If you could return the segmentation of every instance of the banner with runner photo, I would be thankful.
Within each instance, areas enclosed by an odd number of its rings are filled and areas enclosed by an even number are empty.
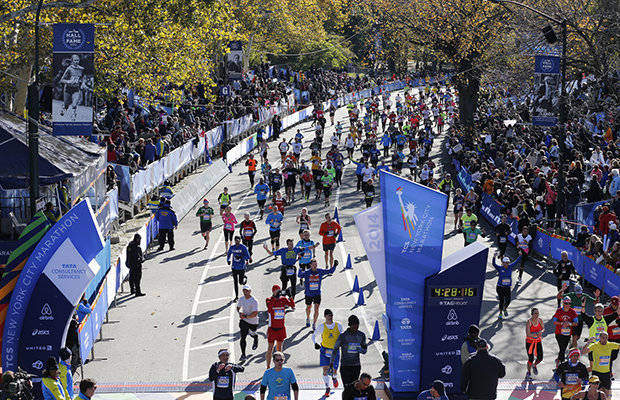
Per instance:
[[[93,24],[54,24],[53,53],[53,98],[52,103],[53,135],[77,135],[90,136],[92,132],[94,89],[94,48],[95,28]]]
[[[380,171],[380,181],[386,270],[387,296],[386,312],[389,317],[388,338],[388,347],[391,388],[397,392],[414,392],[423,390],[420,384],[424,304],[425,298],[425,279],[441,270],[447,200],[445,194],[387,172]]]
[[[229,44],[230,51],[227,55],[227,66],[228,80],[238,80],[242,79],[243,65],[243,56],[242,41],[231,41]]]
[[[532,121],[533,125],[548,126],[556,126],[558,122],[558,118],[560,95],[560,90],[559,86],[560,80],[560,58],[553,56],[535,56],[534,92],[531,105]]]

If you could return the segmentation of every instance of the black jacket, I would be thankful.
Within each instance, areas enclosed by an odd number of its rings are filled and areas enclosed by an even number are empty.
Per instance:
[[[506,374],[506,370],[505,366],[499,358],[491,354],[486,350],[479,349],[476,354],[469,358],[462,367],[461,381],[460,386],[461,391],[467,394],[468,398],[473,399],[496,399],[497,395],[498,378],[503,378]]]
[[[126,262],[126,266],[131,269],[134,268],[141,268],[142,264],[144,260],[143,254],[141,248],[139,244],[132,240],[129,244],[127,248]]]

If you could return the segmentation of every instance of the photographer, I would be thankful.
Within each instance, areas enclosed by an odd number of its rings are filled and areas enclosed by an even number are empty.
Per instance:
[[[69,394],[62,385],[60,378],[60,374],[59,367],[55,358],[50,356],[46,363],[46,369],[43,373],[42,384],[43,395],[45,400],[70,400]]]
[[[214,363],[209,370],[209,380],[213,382],[213,398],[219,400],[234,400],[235,373],[244,372],[244,367],[234,364],[228,362],[230,354],[228,349],[222,349],[218,351],[219,361]]]
[[[18,367],[18,373],[8,370],[2,374],[3,389],[1,393],[0,400],[31,400],[34,398],[32,392],[32,383],[30,379],[33,376],[26,373]]]

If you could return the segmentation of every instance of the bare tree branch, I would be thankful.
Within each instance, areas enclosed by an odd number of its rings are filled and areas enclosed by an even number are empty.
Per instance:
[[[75,9],[86,8],[90,6],[98,0],[84,0],[78,3],[67,1],[60,1],[49,3],[43,3],[41,9],[43,10],[55,8],[70,8]],[[37,9],[37,4],[34,4],[16,11],[11,12],[0,16],[0,24],[23,16],[29,13],[35,12]]]

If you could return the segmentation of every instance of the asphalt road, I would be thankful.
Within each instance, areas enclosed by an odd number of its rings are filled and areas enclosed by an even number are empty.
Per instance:
[[[226,263],[221,221],[215,224],[208,250],[203,250],[204,243],[195,214],[198,204],[181,222],[175,232],[176,250],[159,252],[150,249],[144,267],[142,287],[147,296],[135,299],[126,292],[118,295],[117,307],[109,309],[109,322],[103,325],[102,340],[96,343],[94,349],[95,359],[84,366],[85,376],[104,382],[202,381],[206,378],[210,365],[217,360],[217,351],[221,348],[230,348],[233,361],[240,357],[238,323],[230,268]],[[385,311],[352,216],[365,208],[361,192],[356,191],[355,165],[346,165],[343,176],[343,186],[334,190],[330,207],[324,207],[323,200],[300,200],[298,187],[297,200],[286,208],[282,231],[282,246],[287,238],[299,239],[295,218],[305,206],[312,218],[312,239],[319,241],[318,229],[325,213],[337,207],[345,240],[338,244],[334,254],[341,264],[333,276],[325,278],[319,323],[323,321],[322,310],[327,307],[334,311],[334,319],[346,326],[348,315],[355,314],[361,319],[360,329],[370,338],[375,321],[381,322],[381,314]],[[497,320],[496,273],[489,261],[480,324],[483,336],[490,342],[491,352],[503,359],[507,366],[507,378],[520,379],[526,374],[525,325],[531,307],[537,306],[547,329],[543,344],[546,360],[540,367],[539,380],[551,379],[557,349],[550,320],[555,310],[555,279],[545,265],[531,259],[526,266],[523,285],[513,287],[509,318]],[[260,308],[259,348],[253,352],[249,348],[250,358],[245,364],[246,370],[238,379],[247,381],[260,379],[265,369],[267,316],[265,303],[273,284],[280,284],[276,261],[261,248],[263,243],[269,241],[268,226],[256,219],[258,229],[254,249],[254,258],[247,275]],[[286,313],[287,338],[284,344],[287,366],[292,368],[300,380],[311,380],[322,386],[318,352],[312,345],[310,328],[306,328],[302,288],[298,286],[297,309]],[[232,194],[232,209],[239,222],[246,211],[257,219],[258,207],[246,173],[246,168],[242,161],[233,167],[233,171],[206,196],[218,214],[217,197],[226,185]],[[381,378],[382,351],[388,347],[384,341],[374,343],[362,358],[362,369],[377,379]],[[453,217],[450,207],[445,228],[444,257],[463,247],[462,236],[452,231]],[[315,132],[308,121],[286,131],[283,135],[288,141],[299,128],[305,136],[302,159],[310,159],[309,145]],[[435,142],[431,156],[437,165],[436,174],[442,171],[446,156],[442,153],[445,135],[441,135]],[[356,306],[357,296],[351,290],[356,275],[363,290],[366,306]],[[269,158],[273,166],[280,166],[276,142],[270,142]],[[349,132],[345,107],[338,109],[336,120],[344,124],[343,132]],[[328,140],[334,128],[328,123],[322,155],[327,152]],[[478,239],[490,246],[490,257],[496,249],[491,237]],[[348,253],[352,257],[353,270],[343,270]],[[320,246],[316,251],[320,269],[325,266]],[[514,259],[517,255],[513,246],[507,252]],[[482,222],[488,233],[492,227]],[[381,325],[381,336],[386,337]]]

